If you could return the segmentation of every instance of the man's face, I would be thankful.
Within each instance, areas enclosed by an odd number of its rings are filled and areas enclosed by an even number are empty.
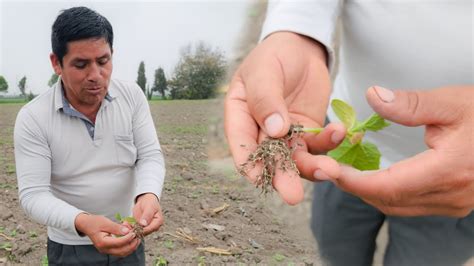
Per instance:
[[[56,74],[60,75],[63,82],[63,86],[68,100],[75,108],[97,108],[101,103],[107,93],[109,83],[112,71],[112,52],[109,45],[103,37],[99,39],[87,39],[69,42],[67,45],[67,52],[63,58],[63,62],[62,67],[59,63],[59,59],[53,54],[49,55]]]

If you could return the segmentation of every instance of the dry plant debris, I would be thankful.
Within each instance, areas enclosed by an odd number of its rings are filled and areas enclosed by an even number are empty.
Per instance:
[[[301,125],[292,125],[287,135],[281,138],[268,138],[258,145],[256,150],[250,154],[246,162],[241,165],[238,170],[240,175],[248,177],[248,171],[256,167],[258,163],[262,163],[262,170],[257,176],[255,183],[257,188],[261,188],[263,194],[273,191],[272,181],[277,169],[279,169],[285,172],[292,172],[299,176],[299,172],[292,158],[293,147],[290,147],[290,141],[302,135],[303,133]]]
[[[196,237],[191,236],[191,235],[186,233],[182,228],[178,228],[177,230],[176,228],[175,234],[169,233],[170,232],[165,232],[165,234],[169,235],[178,239],[180,239],[191,243],[196,244],[200,242],[198,238]]]
[[[209,252],[209,253],[221,255],[233,255],[233,253],[228,249],[222,249],[214,247],[197,247],[199,248],[195,248],[199,251]]]

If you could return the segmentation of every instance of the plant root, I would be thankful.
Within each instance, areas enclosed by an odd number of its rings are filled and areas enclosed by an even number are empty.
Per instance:
[[[303,133],[301,125],[292,125],[287,135],[281,138],[266,138],[263,142],[258,145],[256,150],[250,154],[245,163],[241,164],[238,170],[240,175],[248,177],[248,172],[255,167],[257,163],[263,163],[262,171],[257,176],[255,183],[256,187],[262,189],[262,195],[273,191],[272,181],[278,168],[284,172],[292,172],[299,176],[299,172],[293,159],[292,158],[292,154],[295,148],[289,146],[290,141],[295,138],[302,136]]]

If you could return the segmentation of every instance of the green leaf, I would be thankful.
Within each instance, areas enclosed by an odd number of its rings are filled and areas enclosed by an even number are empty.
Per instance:
[[[357,169],[362,170],[375,170],[379,169],[381,155],[379,151],[375,145],[371,143],[367,142],[352,144],[347,137],[337,148],[329,152],[328,155],[337,161],[341,163],[347,164],[352,166]]]
[[[386,122],[384,118],[382,118],[379,114],[375,113],[363,122],[362,123],[355,126],[352,130],[352,132],[363,131],[369,130],[372,131],[378,131],[390,125],[390,123]]]
[[[272,256],[275,261],[280,262],[281,262],[286,259],[286,255],[285,257],[284,255],[279,253],[276,253]]]
[[[333,101],[332,99],[331,105],[333,110],[337,116],[345,126],[347,130],[351,129],[355,123],[356,121],[356,115],[354,109],[349,105],[343,101],[338,99],[334,99]]]
[[[122,222],[123,222],[122,217],[120,213],[116,213],[115,217],[117,221]]]
[[[124,217],[123,220],[124,221],[128,222],[129,224],[134,225],[136,224],[136,221],[134,217]]]

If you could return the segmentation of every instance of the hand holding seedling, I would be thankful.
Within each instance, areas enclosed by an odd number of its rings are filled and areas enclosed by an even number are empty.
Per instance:
[[[146,193],[137,197],[136,203],[133,209],[133,216],[138,223],[143,227],[143,235],[145,236],[151,233],[156,231],[160,228],[163,223],[163,218],[160,205],[157,196],[151,193]]]
[[[367,93],[367,99],[372,108],[383,117],[394,122],[408,126],[425,126],[425,141],[429,149],[424,152],[395,164],[386,170],[361,172],[351,168],[343,167],[341,176],[334,181],[343,190],[358,196],[387,214],[406,216],[437,215],[460,217],[467,216],[474,208],[474,86],[459,86],[457,87],[446,87],[429,91],[391,91],[378,87],[371,87]]]
[[[330,80],[326,64],[326,53],[324,48],[318,43],[305,37],[290,32],[278,32],[269,36],[252,51],[235,73],[225,100],[225,129],[228,143],[237,167],[246,161],[249,155],[266,136],[281,137],[287,134],[291,123],[299,123],[309,127],[320,127],[324,122],[330,91]],[[343,124],[330,124],[318,135],[307,134],[303,139],[308,150],[299,152],[302,162],[317,165],[320,170],[328,175],[339,175],[339,166],[335,161],[325,156],[314,156],[308,152],[319,153],[335,148],[343,139],[345,130]],[[273,181],[273,186],[287,203],[294,204],[301,202],[304,196],[301,178],[292,178],[292,173],[277,169]],[[255,170],[248,173],[247,177],[252,183],[256,183],[259,164]]]
[[[121,257],[125,257],[134,252],[140,243],[133,232],[128,228],[115,222],[110,220],[106,217],[84,213],[81,213],[76,217],[75,222],[76,229],[89,237],[93,243],[94,246],[102,253]],[[121,237],[115,237],[117,236],[123,236]]]

